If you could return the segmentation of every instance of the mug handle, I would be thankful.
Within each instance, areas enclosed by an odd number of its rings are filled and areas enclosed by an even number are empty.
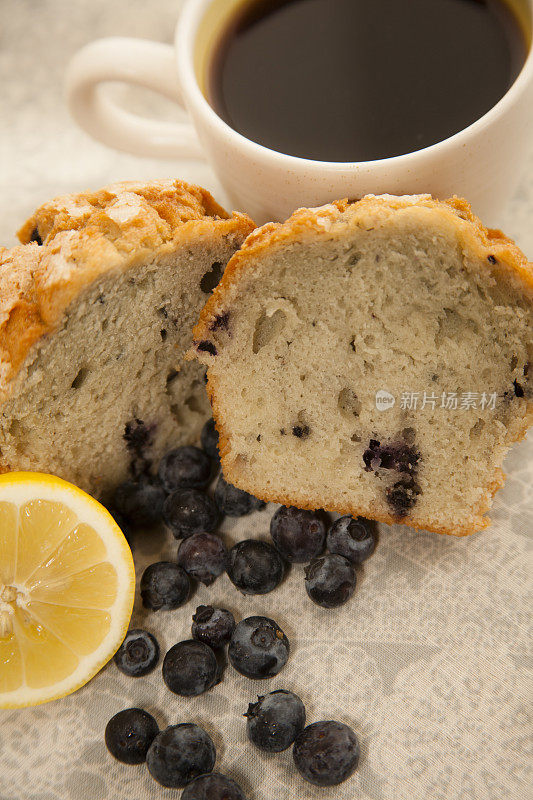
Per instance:
[[[173,46],[145,40],[121,37],[111,37],[95,41],[82,48],[71,60],[66,72],[66,91],[67,103],[74,120],[93,138],[113,148],[136,155],[161,158],[206,158],[194,128],[191,123],[179,123],[146,119],[123,109],[100,91],[100,84],[115,81],[141,86],[149,89],[175,102],[184,109],[183,97],[178,81]]]

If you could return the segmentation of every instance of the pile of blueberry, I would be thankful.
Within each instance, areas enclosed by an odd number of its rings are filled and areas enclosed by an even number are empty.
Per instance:
[[[114,757],[126,764],[139,764],[145,762],[152,777],[163,786],[169,788],[185,788],[180,800],[246,800],[243,790],[235,781],[220,773],[212,772],[216,759],[216,751],[213,741],[206,731],[194,723],[172,725],[161,731],[152,715],[140,708],[130,708],[116,714],[107,724],[105,734],[106,745]],[[352,729],[343,723],[332,721],[322,721],[305,726],[305,708],[299,697],[290,691],[276,690],[250,704],[246,713],[248,737],[252,743],[265,752],[274,753],[281,752],[293,745],[293,760],[301,775],[312,784],[322,787],[337,785],[347,779],[356,770],[359,759],[359,743]]]
[[[306,713],[304,705],[299,697],[292,692],[284,690],[276,690],[265,696],[259,696],[257,702],[250,704],[246,713],[248,738],[257,747],[265,752],[274,753],[281,752],[293,745],[293,760],[301,775],[312,784],[323,787],[337,785],[347,779],[356,769],[359,759],[359,744],[356,736],[351,728],[343,723],[332,721],[325,721],[314,723],[305,727]]]
[[[334,608],[346,603],[353,593],[356,583],[356,567],[374,553],[376,542],[375,524],[363,518],[341,517],[333,522],[326,534],[326,523],[321,514],[290,507],[280,507],[271,519],[270,532],[274,545],[285,561],[295,564],[307,564],[305,571],[305,586],[307,594],[317,605],[327,608]],[[329,551],[324,554],[325,545]]]
[[[333,522],[328,531],[325,515],[291,507],[280,507],[272,517],[270,525],[271,544],[262,540],[249,539],[239,542],[228,551],[221,538],[214,533],[224,516],[240,517],[265,507],[263,502],[228,483],[221,473],[212,498],[205,490],[219,467],[218,436],[212,419],[204,427],[201,438],[203,449],[192,446],[180,447],[166,454],[160,462],[157,477],[144,475],[117,488],[112,505],[114,516],[127,529],[149,526],[163,521],[180,543],[176,562],[160,562],[149,567],[144,573],[141,588],[144,606],[156,610],[177,608],[186,602],[190,593],[190,579],[197,580],[209,586],[224,572],[243,594],[265,594],[276,588],[283,579],[286,564],[305,564],[305,587],[308,595],[316,604],[331,609],[343,604],[352,596],[356,583],[355,568],[374,552],[376,541],[375,525],[366,519],[344,516]]]
[[[171,691],[184,697],[202,694],[221,680],[221,651],[227,643],[229,661],[238,672],[252,679],[271,678],[278,674],[287,661],[290,649],[288,639],[273,619],[257,616],[249,617],[236,624],[233,615],[225,609],[199,605],[194,615],[191,631],[193,638],[175,644],[165,655],[162,668],[163,681]],[[150,775],[163,786],[173,788],[187,787],[181,800],[217,800],[245,800],[242,790],[234,781],[218,773],[211,773],[217,755],[209,734],[197,725],[188,723],[170,726],[162,732],[151,714],[140,708],[130,708],[116,714],[108,723],[105,734],[106,747],[114,757],[126,764],[146,763]],[[306,711],[298,695],[286,690],[275,690],[250,704],[246,713],[248,739],[264,752],[281,752],[293,745],[293,759],[298,770],[305,779],[318,786],[336,785],[351,776],[359,761],[359,744],[353,731],[345,724],[332,721],[319,722],[305,727]],[[159,646],[154,636],[145,630],[130,630],[114,658],[117,668],[131,677],[143,676],[154,669],[159,659]]]
[[[130,708],[117,713],[107,724],[105,734],[106,745],[111,754],[120,761],[127,764],[139,764],[145,762],[152,777],[166,788],[185,788],[181,800],[247,800],[238,784],[226,776],[212,772],[217,757],[213,741],[206,731],[194,723],[183,723],[169,726],[160,732],[157,722],[151,714],[140,708]]]
[[[272,543],[248,538],[228,549],[214,532],[224,516],[240,517],[265,507],[263,502],[228,483],[220,474],[212,497],[205,491],[219,467],[217,432],[211,419],[202,430],[202,447],[180,447],[166,454],[160,462],[157,477],[143,474],[117,488],[110,509],[130,540],[132,530],[164,522],[180,542],[176,560],[153,563],[142,574],[140,589],[143,605],[153,611],[178,609],[189,600],[193,579],[209,586],[224,572],[244,595],[262,595],[274,590],[282,580],[287,564],[305,564],[305,589],[313,602],[328,609],[338,607],[350,599],[356,585],[356,568],[375,551],[376,539],[374,524],[361,518],[340,517],[328,529],[326,514],[280,506],[269,523]],[[237,622],[227,609],[199,605],[192,619],[191,638],[173,645],[163,658],[162,677],[169,690],[183,697],[200,695],[222,680],[225,646],[230,664],[241,674],[252,679],[273,678],[287,662],[290,647],[286,636],[274,620],[256,615]],[[213,771],[216,755],[213,743],[205,730],[194,724],[173,725],[160,732],[154,718],[143,709],[131,708],[116,714],[107,725],[105,739],[109,751],[119,760],[132,765],[146,761],[149,772],[162,786],[185,789],[181,800],[244,800],[244,793],[234,781]],[[248,737],[258,748],[277,753],[293,745],[294,763],[304,778],[318,786],[334,785],[346,779],[356,768],[360,750],[354,733],[346,724],[330,721],[305,726],[305,710],[302,701],[292,692],[279,690],[259,698],[246,711]],[[144,676],[155,668],[160,656],[158,641],[146,630],[131,629],[114,657],[119,670],[132,677]]]
[[[229,662],[241,674],[251,679],[271,678],[278,674],[288,659],[290,647],[287,637],[274,620],[261,616],[248,617],[236,624],[232,613],[225,609],[201,605],[196,610],[191,629],[192,639],[181,641],[171,647],[164,657],[162,669],[163,680],[171,691],[182,696],[198,696],[219,683],[222,677],[224,658],[223,648],[227,645]],[[153,634],[141,629],[130,629],[114,657],[115,664],[121,672],[131,677],[144,676],[153,670],[159,661],[160,651],[158,643]]]
[[[271,618],[256,616],[245,619],[236,624],[230,611],[210,606],[199,606],[194,614],[191,629],[192,639],[179,642],[169,649],[163,660],[162,675],[166,686],[173,692],[184,697],[200,695],[218,683],[222,678],[223,649],[227,644],[229,661],[238,672],[252,679],[271,678],[278,674],[287,661],[289,654],[289,642],[282,630]],[[120,712],[109,721],[105,735],[106,745],[113,756],[124,763],[137,764],[145,761],[152,777],[165,787],[178,788],[188,786],[182,797],[196,800],[203,797],[216,798],[219,791],[221,800],[244,800],[244,795],[236,783],[220,774],[206,776],[213,769],[216,757],[214,745],[206,732],[195,724],[174,725],[160,732],[154,718],[143,709],[131,708]],[[160,653],[157,641],[151,633],[140,629],[131,629],[115,656],[115,664],[126,676],[137,677],[146,675],[156,667]],[[248,711],[249,718],[258,717],[250,726],[256,731],[250,738],[267,743],[268,731],[260,732],[263,716],[259,711],[259,704],[253,704]],[[280,733],[274,729],[277,749],[287,749],[303,725],[303,720],[290,742],[280,748]],[[285,724],[286,709],[280,715],[280,721]],[[285,730],[283,741],[288,737]]]

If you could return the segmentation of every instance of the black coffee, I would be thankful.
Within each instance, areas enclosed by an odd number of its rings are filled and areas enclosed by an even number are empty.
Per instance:
[[[356,161],[378,159],[415,151],[440,141],[465,128],[495,105],[513,83],[525,60],[528,47],[526,35],[511,9],[501,0],[249,0],[243,3],[222,35],[211,64],[208,95],[213,108],[233,129],[273,150],[311,159],[330,161]]]

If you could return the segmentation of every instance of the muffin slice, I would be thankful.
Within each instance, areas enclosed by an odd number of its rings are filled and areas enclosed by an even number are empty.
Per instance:
[[[533,417],[532,361],[533,272],[522,252],[499,231],[486,230],[461,199],[438,202],[429,197],[368,196],[355,203],[342,201],[316,209],[300,209],[285,224],[268,224],[251,235],[232,260],[194,330],[194,353],[208,368],[208,389],[220,435],[222,461],[226,479],[260,498],[305,508],[321,508],[458,535],[468,534],[490,524],[486,514],[503,479],[501,465],[511,443],[523,437]]]
[[[162,453],[174,446],[195,441],[209,412],[202,369],[199,364],[183,363],[183,355],[191,343],[193,323],[229,259],[254,226],[249,218],[239,214],[229,215],[203,190],[174,180],[145,184],[123,183],[96,192],[59,198],[41,207],[18,234],[25,244],[0,252],[0,470],[44,470],[70,480],[99,497],[132,474],[154,470]]]

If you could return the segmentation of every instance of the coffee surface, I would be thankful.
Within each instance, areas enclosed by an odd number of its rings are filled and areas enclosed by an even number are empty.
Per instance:
[[[250,0],[242,4],[222,33],[210,66],[208,98],[214,109],[231,127],[248,138],[277,151],[318,161],[361,161],[390,157],[422,149],[464,129],[494,106],[515,80],[527,56],[527,38],[512,10],[501,0]]]

